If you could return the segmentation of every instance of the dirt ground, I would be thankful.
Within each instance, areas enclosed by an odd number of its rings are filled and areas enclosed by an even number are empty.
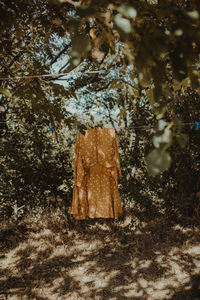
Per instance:
[[[0,226],[0,300],[11,299],[27,299],[50,300],[103,299],[116,300],[135,299],[146,300],[165,299],[196,300],[200,299],[200,224],[194,224],[194,221],[171,215],[167,217],[160,215],[147,217],[145,211],[139,211],[135,209],[124,209],[124,213],[118,220],[108,219],[87,219],[83,221],[77,221],[75,225],[70,227],[66,224],[65,219],[60,211],[39,214],[38,216],[29,216],[18,224],[2,222]],[[130,233],[127,228],[131,229]]]

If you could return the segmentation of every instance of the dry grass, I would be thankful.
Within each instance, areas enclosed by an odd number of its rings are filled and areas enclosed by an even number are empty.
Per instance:
[[[156,216],[151,219],[146,217],[144,212],[134,209],[124,210],[124,214],[117,220],[92,219],[76,222],[71,228],[66,225],[65,219],[60,211],[49,213],[41,213],[38,217],[30,216],[17,225],[2,223],[0,230],[0,299],[33,299],[46,300],[65,299],[69,300],[84,299],[122,299],[149,299],[176,299],[195,300],[200,299],[200,243],[199,224],[193,225],[183,219],[173,219]],[[131,220],[134,220],[131,232],[125,231]]]

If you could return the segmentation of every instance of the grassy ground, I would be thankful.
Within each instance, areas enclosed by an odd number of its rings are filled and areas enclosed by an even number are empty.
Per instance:
[[[28,216],[17,225],[3,222],[0,227],[0,300],[9,299],[35,299],[44,300],[67,299],[71,300],[82,299],[124,299],[159,299],[166,299],[195,300],[200,299],[200,241],[199,224],[194,224],[194,221],[172,216],[165,217],[161,216],[147,217],[146,212],[135,209],[124,209],[124,213],[118,220],[106,219],[92,219],[81,221],[77,221],[75,225],[68,227],[62,214],[59,210],[51,213],[41,213],[37,217]],[[131,227],[131,231],[126,230]]]

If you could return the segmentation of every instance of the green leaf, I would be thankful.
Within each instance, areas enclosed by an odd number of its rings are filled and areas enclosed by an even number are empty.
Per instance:
[[[149,85],[152,78],[150,71],[147,67],[143,69],[143,72],[140,72],[139,75],[139,79],[140,83],[143,88],[147,87]]]
[[[149,100],[151,106],[153,107],[153,106],[155,102],[154,93],[152,87],[150,90],[149,88],[146,92],[147,97]]]
[[[181,148],[185,148],[188,142],[188,135],[186,134],[179,134],[181,135],[177,136],[177,140]]]
[[[177,128],[178,132],[179,131],[182,129],[183,125],[182,119],[181,121],[177,116],[176,116],[173,121],[174,123],[174,127]]]
[[[94,118],[91,114],[90,116],[90,120],[93,122],[94,122]]]
[[[164,129],[167,125],[166,121],[165,121],[162,119],[158,121],[158,129],[159,131],[163,131]]]
[[[162,134],[158,134],[153,136],[153,143],[156,148],[160,148],[161,147],[164,145],[169,147],[171,145],[172,141],[172,133],[170,129],[166,127],[163,132]]]
[[[163,95],[164,95],[166,100],[169,100],[167,99],[171,97],[171,93],[169,89],[169,88],[164,85],[162,87]]]
[[[174,86],[174,91],[176,91],[180,89],[183,89],[183,91],[187,89],[187,88],[191,86],[191,82],[189,77],[187,77],[180,82],[175,79],[174,80],[174,84],[173,82]]]
[[[156,116],[157,121],[158,120],[162,119],[167,109],[167,105],[165,101],[161,100],[160,100],[156,102],[153,107],[153,111]]]
[[[135,114],[136,112],[137,114],[137,107],[135,103],[133,102],[132,101],[132,106]]]
[[[197,20],[199,19],[199,12],[196,10],[188,12],[187,11],[187,15],[191,18]]]
[[[122,17],[121,14],[117,14],[116,16],[115,14],[114,21],[116,26],[122,31],[127,34],[130,33],[132,28],[131,29],[131,24],[129,20],[125,18]]]
[[[116,116],[118,116],[120,120],[125,117],[127,113],[126,114],[126,109],[121,109],[118,115]]]
[[[124,87],[124,83],[120,83],[120,79],[117,79],[113,80],[111,84],[107,89],[107,91],[111,90],[112,89],[122,89]]]
[[[0,93],[4,94],[5,96],[11,98],[12,96],[11,92],[7,89],[3,88],[0,88]]]
[[[79,58],[72,58],[74,57],[70,58],[67,68],[62,71],[66,73],[69,72],[70,72],[78,66],[78,64],[79,64],[83,61]]]
[[[72,50],[70,54],[74,57],[79,57],[77,58],[84,57],[87,52],[91,49],[91,46],[89,38],[85,35],[84,34],[80,34],[72,38],[71,43],[72,41]]]
[[[131,6],[123,4],[118,8],[118,11],[127,18],[135,18],[137,16],[137,12],[135,8]]]
[[[147,157],[146,156],[147,169],[150,175],[153,176],[157,175],[162,172],[169,169],[169,168],[171,164],[171,157],[169,153],[168,152],[164,152],[158,149],[154,149],[153,151],[149,153]]]

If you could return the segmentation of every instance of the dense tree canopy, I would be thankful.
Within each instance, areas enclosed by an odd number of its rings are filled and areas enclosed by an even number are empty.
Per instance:
[[[21,186],[22,193],[17,195],[21,199],[27,196],[27,186],[30,194],[37,190],[38,196],[46,189],[45,185],[48,177],[48,188],[56,198],[59,193],[57,188],[62,184],[65,178],[70,185],[70,150],[66,146],[58,147],[52,143],[48,129],[57,122],[62,125],[57,133],[60,144],[64,138],[61,130],[71,130],[77,126],[83,132],[93,120],[93,111],[97,111],[103,117],[112,120],[128,129],[134,131],[135,147],[141,150],[135,155],[132,148],[129,154],[134,156],[130,165],[137,164],[136,157],[141,158],[144,173],[147,165],[148,174],[160,176],[164,171],[176,168],[176,151],[187,151],[191,141],[190,131],[181,122],[193,124],[200,119],[199,108],[200,81],[199,77],[200,29],[200,4],[199,0],[187,1],[157,0],[147,1],[106,1],[92,1],[52,0],[46,1],[36,0],[16,1],[8,0],[0,2],[0,93],[0,101],[1,175],[2,186],[6,186],[6,182],[10,182],[10,188],[1,192],[2,198],[11,199],[16,193],[17,187]],[[75,117],[67,106],[72,102],[89,120],[84,123]],[[148,126],[148,131],[139,130],[140,126]],[[138,142],[143,140],[147,145],[146,149]],[[113,111],[119,110],[117,117],[113,118]],[[69,138],[68,146],[71,146],[73,138]],[[55,75],[55,70],[66,75]],[[192,180],[196,180],[196,172]]]

